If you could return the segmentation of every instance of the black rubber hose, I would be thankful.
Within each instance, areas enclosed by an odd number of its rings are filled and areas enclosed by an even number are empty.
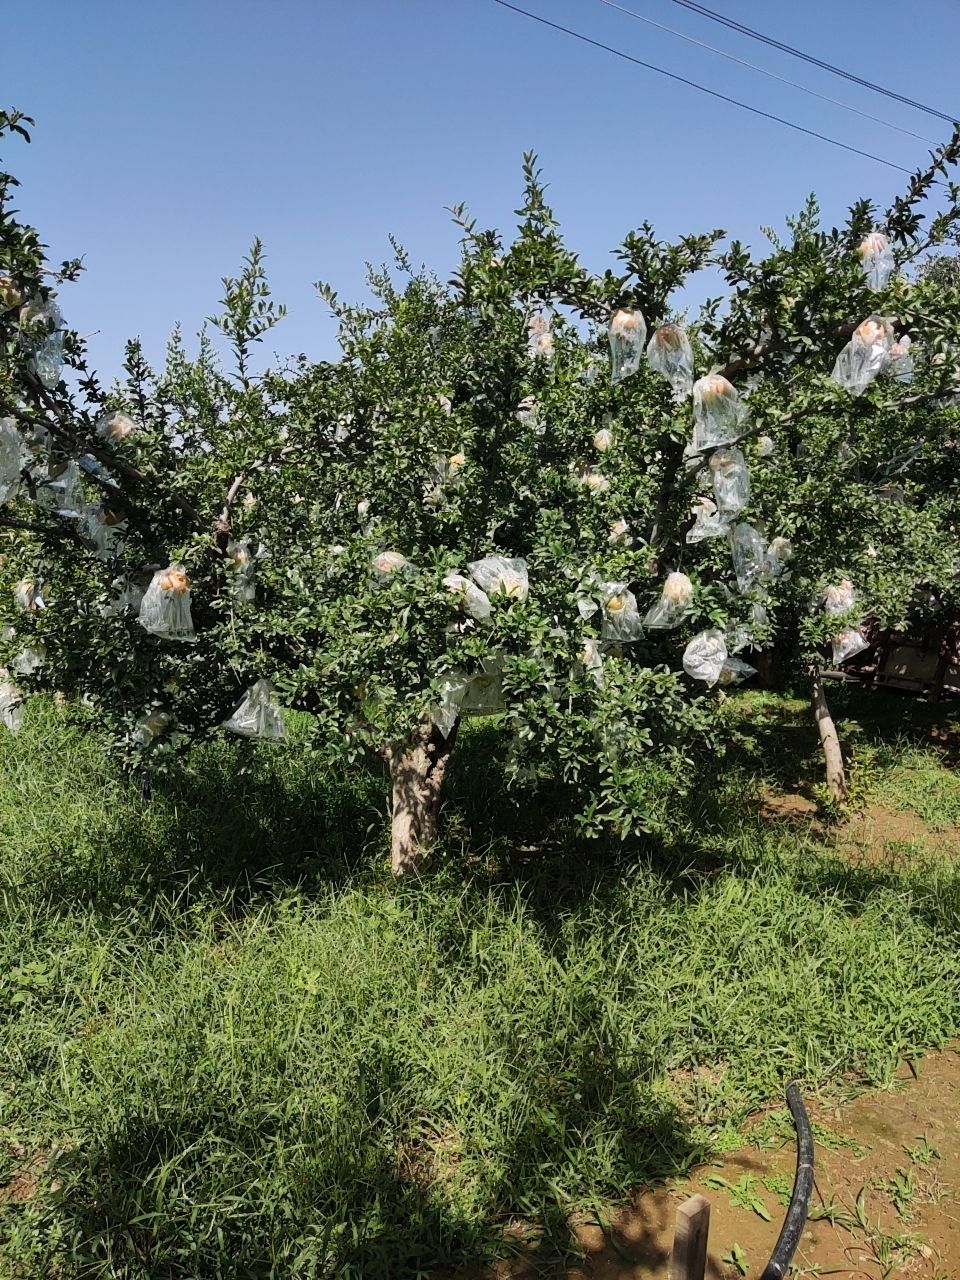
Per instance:
[[[808,1118],[796,1084],[789,1084],[786,1095],[797,1131],[797,1165],[794,1185],[787,1214],[774,1251],[761,1276],[761,1280],[782,1280],[788,1270],[808,1216],[809,1202],[813,1184],[814,1157],[812,1136]]]

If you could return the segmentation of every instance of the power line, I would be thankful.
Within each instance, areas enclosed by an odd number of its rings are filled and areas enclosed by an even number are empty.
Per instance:
[[[688,43],[711,52],[828,103],[916,139],[937,146],[937,140],[919,134],[876,116],[841,100],[836,99],[767,69],[654,20],[612,0],[598,0],[601,4],[676,37]]]
[[[781,124],[792,129],[911,176],[911,170],[861,149],[736,99],[651,63],[642,60],[611,46],[503,0],[493,0],[498,4],[542,24],[646,69],[650,70],[756,115]]]
[[[712,10],[694,0],[671,0],[676,4],[749,37],[839,76],[847,80],[954,125],[956,118],[862,78],[786,44]]]

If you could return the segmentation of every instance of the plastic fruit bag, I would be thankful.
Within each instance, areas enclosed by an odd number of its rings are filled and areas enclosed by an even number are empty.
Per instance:
[[[42,589],[38,583],[29,579],[22,579],[14,586],[14,599],[17,606],[24,610],[31,611],[46,608],[42,595]]]
[[[112,600],[100,607],[99,612],[102,617],[109,617],[133,611],[139,612],[144,593],[135,583],[125,576],[120,576],[113,581],[111,587],[115,594]]]
[[[689,544],[695,544],[705,539],[727,533],[729,526],[720,518],[716,505],[710,498],[700,497],[694,501],[692,509],[695,519],[694,525],[687,531],[685,541]]]
[[[460,707],[468,681],[466,674],[458,667],[445,672],[439,686],[439,701],[429,710],[429,716],[445,738],[451,734],[460,714]]]
[[[894,344],[894,335],[890,325],[884,318],[871,315],[857,327],[850,340],[838,355],[831,375],[832,379],[854,396],[861,395],[886,367],[890,358],[890,350]]]
[[[694,679],[713,686],[720,679],[725,663],[729,659],[723,632],[714,628],[700,633],[692,638],[684,650],[682,661],[685,672]]]
[[[832,656],[834,665],[840,665],[851,657],[869,648],[869,643],[863,635],[859,628],[849,628],[838,634],[832,641]]]
[[[14,733],[18,732],[22,726],[25,710],[25,697],[15,685],[6,679],[0,679],[0,719],[7,729]]]
[[[457,597],[457,602],[467,615],[478,621],[483,621],[490,617],[492,607],[489,599],[483,591],[466,577],[458,573],[451,573],[443,578],[442,585]]]
[[[579,655],[579,663],[584,672],[590,672],[597,686],[602,688],[604,683],[602,654],[599,643],[594,638],[588,638],[584,642]]]
[[[744,429],[747,415],[745,406],[741,404],[738,393],[731,383],[720,374],[711,374],[697,380],[693,387],[694,429],[692,446],[694,452],[700,452],[729,443],[737,438]]]
[[[495,714],[505,709],[502,684],[503,657],[499,655],[493,655],[481,661],[481,671],[466,680],[459,708],[460,714],[464,716],[478,716]]]
[[[59,459],[48,462],[46,469],[46,474],[35,478],[35,501],[41,508],[51,511],[64,518],[81,520],[86,508],[86,498],[83,488],[80,469],[76,462]]]
[[[551,318],[548,312],[540,311],[530,316],[527,323],[528,335],[528,354],[532,360],[542,359],[548,361],[552,361],[554,353],[554,343]]]
[[[535,396],[529,394],[518,403],[515,413],[516,419],[523,427],[534,431],[538,434],[542,434],[543,427],[540,416],[540,406]]]
[[[44,664],[46,656],[45,646],[39,640],[27,647],[18,655],[13,664],[13,672],[18,675],[29,676],[35,674]]]
[[[772,579],[779,578],[784,572],[788,563],[792,559],[794,554],[792,545],[786,537],[778,536],[772,540],[766,553],[763,576]]]
[[[21,457],[22,440],[13,420],[9,418],[0,418],[0,507],[16,495],[20,483],[22,462]]]
[[[721,687],[739,683],[755,674],[757,670],[737,657],[728,656],[722,666],[718,680]]]
[[[693,585],[688,577],[682,573],[673,572],[666,578],[660,599],[648,612],[643,620],[643,626],[652,629],[669,629],[679,625],[688,611],[693,597]]]
[[[875,231],[865,236],[858,247],[857,251],[861,259],[864,274],[869,288],[875,291],[883,289],[889,280],[895,268],[894,256],[887,237],[883,232]]]
[[[372,564],[376,582],[382,585],[391,582],[396,575],[409,571],[413,568],[411,562],[399,552],[389,550],[380,553],[373,557]]]
[[[619,517],[610,522],[609,528],[608,541],[615,544],[622,544],[629,545],[630,541],[628,523],[623,517]]]
[[[136,425],[131,417],[122,411],[114,411],[103,414],[97,421],[95,425],[95,432],[97,436],[112,443],[116,443],[136,433]]]
[[[172,718],[169,713],[161,709],[157,709],[144,715],[138,723],[133,735],[134,741],[142,746],[147,747],[164,734],[172,722]]]
[[[574,465],[572,469],[575,479],[590,493],[595,495],[605,492],[609,487],[609,480],[601,472],[584,465]]]
[[[37,339],[31,361],[31,368],[45,388],[51,390],[58,385],[63,364],[64,342],[62,315],[53,299],[46,301],[30,301],[21,308],[20,319],[22,324],[44,326],[46,331]]]
[[[856,602],[856,593],[852,582],[847,578],[842,578],[839,583],[827,586],[823,593],[823,604],[826,613],[832,616],[843,614],[854,607]]]
[[[709,464],[713,475],[713,485],[717,509],[722,520],[736,515],[748,505],[750,493],[750,481],[749,472],[742,452],[738,447],[721,448],[711,455]]]
[[[630,642],[640,639],[642,635],[642,626],[635,596],[628,588],[625,582],[602,583],[601,598],[602,620],[601,635],[604,641],[621,642]]]
[[[83,533],[94,545],[97,558],[106,561],[119,554],[122,549],[126,525],[116,513],[96,504],[87,507],[83,515],[81,525]]]
[[[912,341],[909,335],[904,335],[890,348],[889,355],[888,374],[897,382],[908,384],[914,380],[915,366],[911,349]]]
[[[252,551],[250,539],[245,537],[239,540],[231,540],[227,543],[225,555],[231,575],[231,590],[236,599],[247,602],[256,600],[255,576],[256,572],[256,557]]]
[[[500,556],[490,556],[467,564],[467,570],[474,581],[488,597],[501,596],[509,600],[526,601],[529,589],[529,583],[526,561],[521,558],[508,558]]]
[[[753,526],[744,523],[735,525],[729,532],[733,564],[739,590],[743,593],[764,574],[766,567],[766,544],[763,538]]]
[[[679,401],[690,395],[693,387],[694,358],[692,348],[685,329],[681,325],[669,323],[660,326],[653,334],[648,345],[646,355],[650,367],[669,381],[673,390],[674,399]]]
[[[229,731],[247,737],[276,741],[285,738],[285,728],[281,710],[274,700],[274,686],[269,680],[259,679],[248,691],[232,715],[223,722],[223,727]]]
[[[776,449],[776,445],[774,439],[768,435],[762,435],[757,438],[756,445],[757,456],[763,458],[769,458],[775,455]]]
[[[646,323],[640,310],[620,309],[613,314],[609,323],[608,332],[611,354],[611,384],[615,385],[638,371],[643,356],[647,330]]]
[[[138,620],[147,632],[167,639],[189,641],[195,639],[190,606],[190,583],[181,566],[171,565],[155,572],[141,602]]]
[[[613,434],[611,429],[607,426],[603,426],[594,434],[594,445],[599,452],[606,452],[613,446]]]

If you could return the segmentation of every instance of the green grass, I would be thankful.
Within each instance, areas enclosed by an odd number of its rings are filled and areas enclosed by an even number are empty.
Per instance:
[[[946,859],[917,858],[903,870],[848,866],[828,847],[752,817],[760,771],[748,742],[774,743],[777,704],[764,702],[722,787],[702,796],[698,843],[672,852],[574,843],[555,795],[513,807],[491,760],[496,729],[469,734],[452,783],[444,849],[420,887],[396,886],[385,872],[383,781],[374,772],[345,779],[318,771],[297,749],[255,753],[225,745],[199,752],[186,779],[162,787],[149,807],[47,707],[34,706],[19,738],[0,737],[0,1183],[38,1158],[36,1194],[0,1204],[0,1275],[88,1280],[231,1280],[242,1277],[412,1277],[501,1253],[510,1216],[534,1219],[562,1249],[567,1211],[620,1198],[639,1184],[678,1175],[728,1141],[731,1129],[796,1076],[811,1091],[851,1071],[867,1082],[887,1082],[898,1060],[960,1032],[960,871]],[[935,751],[915,739],[887,759],[877,747],[872,786],[902,769],[952,784]],[[783,747],[760,755],[787,768]]]

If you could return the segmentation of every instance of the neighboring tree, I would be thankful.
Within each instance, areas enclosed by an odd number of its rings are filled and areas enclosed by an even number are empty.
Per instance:
[[[926,489],[902,508],[876,502],[868,467],[894,459],[891,442],[924,426],[920,409],[947,394],[953,367],[927,361],[907,421],[877,384],[855,401],[826,377],[858,322],[881,303],[897,304],[895,330],[946,353],[960,330],[957,295],[897,281],[871,295],[856,250],[877,220],[868,205],[857,205],[843,231],[817,232],[812,206],[794,228],[794,244],[756,262],[736,243],[717,257],[718,232],[663,244],[646,224],[622,243],[619,272],[592,276],[564,246],[529,156],[519,228],[510,244],[455,210],[463,234],[461,264],[449,285],[414,272],[396,245],[396,269],[371,274],[372,304],[353,308],[321,289],[340,322],[341,360],[252,374],[251,348],[281,316],[270,300],[257,243],[238,280],[227,280],[219,326],[232,348],[233,373],[223,374],[205,337],[194,361],[175,337],[163,373],[150,372],[136,343],[128,346],[125,383],[105,393],[86,368],[82,342],[65,334],[69,382],[60,379],[58,320],[41,309],[52,295],[40,244],[8,206],[13,179],[5,177],[0,231],[0,413],[19,456],[0,518],[6,528],[0,616],[7,623],[5,717],[15,724],[21,691],[53,687],[77,696],[132,766],[160,767],[196,737],[225,728],[257,737],[281,736],[280,704],[312,714],[316,751],[350,763],[376,752],[388,766],[393,793],[392,867],[412,871],[435,839],[444,776],[462,715],[502,712],[516,785],[561,778],[583,830],[675,834],[682,825],[682,798],[722,750],[724,705],[704,688],[741,679],[748,645],[784,633],[803,655],[870,611],[880,619],[902,611],[920,584],[941,581],[955,568],[955,544],[933,528],[939,434],[925,442]],[[945,211],[922,231],[916,207],[959,154],[955,139],[880,223],[901,260],[944,238],[957,216],[958,190],[950,186]],[[753,465],[754,497],[697,518],[730,526],[729,534],[688,545],[691,506],[709,474],[727,497],[743,492],[743,469],[719,450],[771,434],[774,456]],[[669,303],[690,274],[718,260],[732,289],[725,312],[709,304],[689,339]],[[815,478],[832,490],[819,500],[863,522],[845,539],[829,515],[817,535]],[[863,566],[867,535],[885,548],[872,577]],[[826,587],[840,589],[830,616],[809,606]],[[723,380],[751,376],[747,404]],[[811,656],[815,706],[824,709],[817,661]],[[843,577],[855,580],[857,599],[847,604]]]

